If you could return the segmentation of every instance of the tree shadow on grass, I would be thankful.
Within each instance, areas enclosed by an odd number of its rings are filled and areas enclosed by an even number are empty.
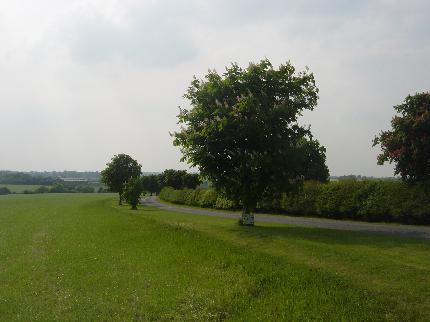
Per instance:
[[[269,239],[274,237],[287,240],[292,239],[296,239],[326,244],[347,245],[363,245],[387,247],[394,247],[410,245],[417,245],[430,246],[430,240],[421,238],[424,234],[421,237],[418,232],[408,233],[400,235],[396,235],[388,233],[362,232],[321,228],[293,226],[277,227],[263,226],[257,225],[253,227],[243,227],[238,225],[228,229],[232,232],[243,238],[267,238]]]

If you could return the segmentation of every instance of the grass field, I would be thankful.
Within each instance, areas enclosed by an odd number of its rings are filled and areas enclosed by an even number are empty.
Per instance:
[[[251,228],[237,226],[233,220],[171,213],[149,208],[132,211],[126,206],[116,206],[116,196],[103,194],[42,194],[0,196],[0,320],[6,320],[226,320],[317,320],[336,321],[413,320],[430,321],[430,241],[269,224],[264,224]]]
[[[26,190],[31,191],[33,191],[40,187],[42,185],[24,185],[6,184],[0,184],[0,187],[7,187],[13,194],[13,192],[18,193],[22,193]]]

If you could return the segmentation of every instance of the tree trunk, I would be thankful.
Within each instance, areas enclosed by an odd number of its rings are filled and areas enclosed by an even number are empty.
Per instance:
[[[243,209],[241,216],[239,220],[239,224],[245,226],[254,226],[254,215],[250,210],[248,207],[244,206]]]
[[[119,205],[122,205],[122,197],[120,192],[119,195]]]
[[[137,210],[137,206],[135,205],[133,205],[131,209],[133,210]]]

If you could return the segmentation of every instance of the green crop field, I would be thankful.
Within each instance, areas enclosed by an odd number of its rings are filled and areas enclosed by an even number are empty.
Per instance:
[[[0,187],[7,187],[13,194],[13,192],[18,193],[22,193],[26,190],[29,191],[33,191],[40,187],[42,185],[25,185],[7,184],[0,184]]]
[[[58,320],[241,320],[245,321],[290,320],[362,321],[389,320],[430,320],[430,241],[260,223],[257,227],[239,227],[233,220],[166,212],[146,207],[133,212],[126,206],[117,206],[116,196],[109,194],[44,194],[0,196],[0,317],[1,321]]]

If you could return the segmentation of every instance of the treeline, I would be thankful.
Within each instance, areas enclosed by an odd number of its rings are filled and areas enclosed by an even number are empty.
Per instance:
[[[56,178],[60,177],[71,178],[84,178],[92,182],[100,182],[100,173],[97,171],[75,171],[66,170],[62,171],[34,171],[24,172],[32,176],[37,177],[41,177]]]
[[[400,181],[364,181],[350,180],[326,183],[306,182],[297,191],[279,194],[276,198],[264,198],[257,206],[258,210],[298,216],[309,216],[338,219],[345,219],[378,222],[395,222],[409,224],[430,224],[430,191],[424,185],[409,185]],[[166,187],[161,191],[160,198],[166,201],[180,204],[221,209],[240,209],[241,205],[235,203],[212,189],[188,189],[178,190]]]
[[[0,171],[0,184],[8,184],[31,185],[50,185],[54,184],[56,178],[42,176],[38,175],[31,175],[27,173],[22,172],[6,171]]]
[[[358,180],[365,181],[363,180],[371,181],[369,180],[386,181],[399,181],[400,179],[401,178],[393,177],[379,177],[355,175],[345,175],[341,176],[330,176],[330,180],[336,180],[340,181],[351,180]]]
[[[34,193],[95,193],[96,191],[95,187],[88,185],[73,185],[55,184],[54,186],[50,187],[42,186],[38,188],[33,191],[27,191],[29,190],[24,191],[25,194]],[[102,188],[98,188],[100,189],[96,192],[107,192]]]
[[[189,173],[185,170],[180,170],[168,169],[159,174],[145,175],[141,177],[142,189],[147,192],[151,194],[158,194],[163,187],[171,187],[174,189],[194,189],[198,187],[202,182],[199,175],[195,173]]]
[[[202,183],[199,175],[195,173],[189,173],[185,170],[180,170],[168,169],[159,174],[142,175],[139,179],[140,191],[152,194],[158,194],[162,188],[168,186],[177,189],[195,189]],[[40,185],[39,188],[32,190],[25,190],[21,193],[27,194],[50,193],[99,193],[112,192],[108,188],[102,187],[88,183],[84,184],[72,183],[63,183],[58,180],[47,181],[41,180],[42,181],[33,180],[31,184],[34,185]],[[29,184],[27,174],[16,172],[8,172],[14,174],[3,178],[8,182],[0,182],[6,184]],[[0,195],[11,194],[12,192],[6,187],[2,187],[0,190]],[[20,177],[25,174],[25,180],[10,182],[14,178]],[[44,178],[36,177],[39,179],[47,179],[49,178]]]
[[[28,172],[8,171],[2,170],[0,173],[0,184],[8,184],[31,185],[44,185],[48,186],[53,185],[58,182],[58,177],[71,178],[84,178],[91,182],[100,182],[100,172],[81,171],[48,171],[40,172],[32,171]]]

